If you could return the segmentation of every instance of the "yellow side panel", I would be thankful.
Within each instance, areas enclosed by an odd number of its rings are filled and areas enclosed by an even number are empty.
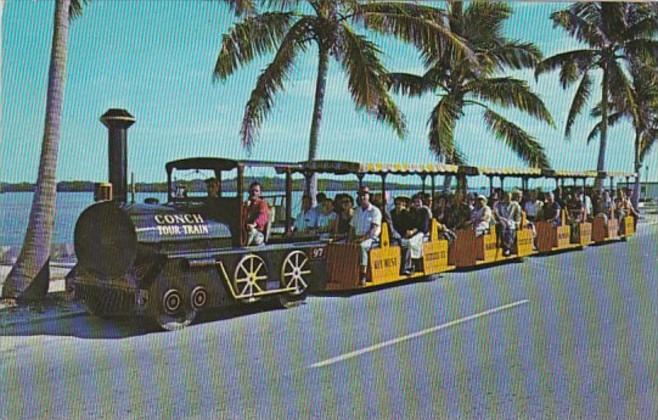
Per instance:
[[[592,240],[592,224],[590,223],[581,223],[579,227],[579,235],[580,235],[579,239],[579,243],[584,246],[590,244]]]
[[[533,233],[531,229],[522,229],[517,231],[517,255],[520,257],[531,255],[533,251]]]
[[[556,228],[557,232],[557,242],[556,247],[559,248],[568,247],[570,244],[570,234],[571,230],[570,226],[566,225],[567,226],[559,226]]]
[[[611,219],[609,220],[608,221],[608,233],[607,238],[611,239],[618,238],[619,224],[618,220],[616,219]]]
[[[624,233],[626,236],[630,236],[634,234],[635,232],[634,222],[633,217],[629,216],[626,216],[623,221],[624,225]]]
[[[448,240],[438,240],[436,241],[428,242],[423,245],[424,273],[428,275],[442,272],[446,270],[448,266]]]
[[[484,256],[484,261],[486,262],[495,261],[496,259],[498,249],[497,248],[496,234],[495,229],[491,229],[489,233],[483,236]]]
[[[375,248],[370,250],[369,259],[371,278],[374,283],[383,283],[392,281],[397,279],[400,277],[401,257],[401,252],[400,248],[396,246],[389,247]]]

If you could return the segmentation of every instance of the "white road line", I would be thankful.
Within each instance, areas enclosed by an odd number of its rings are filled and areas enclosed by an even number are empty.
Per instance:
[[[530,300],[522,300],[488,310],[443,324],[432,327],[407,335],[383,342],[358,350],[341,355],[315,363],[307,367],[310,369],[323,367],[346,360],[390,346],[419,337],[482,317],[528,303]]]

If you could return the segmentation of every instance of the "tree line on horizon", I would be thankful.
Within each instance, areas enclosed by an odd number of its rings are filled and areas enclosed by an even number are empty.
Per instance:
[[[510,39],[504,35],[503,25],[513,12],[507,3],[480,1],[439,3],[355,0],[222,0],[239,20],[223,36],[213,73],[216,80],[225,81],[240,68],[261,57],[272,57],[272,61],[261,72],[246,104],[239,135],[243,146],[249,150],[254,147],[260,128],[273,108],[276,95],[291,77],[296,58],[315,47],[318,58],[317,76],[309,141],[308,160],[316,160],[320,126],[323,114],[329,60],[336,60],[347,77],[348,90],[358,111],[363,111],[392,128],[401,139],[406,133],[406,119],[391,97],[393,93],[416,97],[430,93],[436,96],[436,103],[427,116],[428,146],[439,162],[459,164],[468,160],[455,140],[457,123],[467,110],[479,109],[488,131],[531,167],[551,167],[541,142],[500,113],[499,109],[515,109],[551,126],[555,124],[542,99],[530,89],[526,81],[509,76],[506,71],[533,70],[536,77],[558,70],[561,89],[578,85],[567,115],[565,138],[569,140],[576,117],[587,112],[598,121],[587,137],[588,142],[599,139],[597,170],[604,172],[608,127],[626,120],[633,125],[634,172],[638,172],[658,134],[658,10],[657,4],[600,2],[574,3],[550,15],[553,26],[578,40],[582,47],[547,57],[532,43]],[[56,0],[44,132],[37,183],[28,228],[21,253],[2,290],[2,297],[30,299],[42,296],[47,291],[49,248],[53,230],[56,187],[55,176],[66,68],[69,19],[79,16],[88,0]],[[400,73],[386,69],[381,60],[382,49],[366,35],[371,33],[393,37],[415,47],[425,67],[423,74]],[[317,180],[314,176],[308,184],[312,197],[317,191]],[[599,74],[602,80],[599,90],[593,84]],[[639,181],[636,177],[636,203]]]

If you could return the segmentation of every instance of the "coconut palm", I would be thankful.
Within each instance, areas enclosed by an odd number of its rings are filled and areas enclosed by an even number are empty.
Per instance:
[[[592,2],[572,4],[569,8],[552,13],[551,18],[555,27],[561,27],[583,44],[583,48],[556,54],[543,60],[537,67],[535,73],[537,77],[545,72],[560,69],[560,80],[563,90],[579,82],[568,113],[565,129],[565,136],[569,138],[576,118],[584,108],[591,95],[593,80],[593,73],[600,70],[602,74],[600,105],[601,120],[598,132],[600,136],[599,152],[597,162],[597,170],[604,171],[610,101],[621,104],[632,96],[632,85],[624,71],[624,65],[628,66],[631,60],[657,56],[658,50],[658,42],[651,38],[658,30],[658,22],[649,5],[632,3]],[[598,179],[596,185],[600,187],[602,180]]]
[[[224,80],[240,67],[263,55],[276,51],[273,61],[262,71],[246,105],[240,132],[242,143],[249,151],[253,147],[259,128],[272,108],[275,94],[283,88],[292,71],[295,59],[312,45],[317,46],[318,66],[309,142],[308,161],[314,160],[317,155],[318,140],[324,102],[329,58],[338,60],[347,76],[349,89],[357,109],[365,111],[391,127],[401,138],[405,132],[405,120],[387,92],[386,72],[380,60],[380,50],[376,45],[354,29],[355,25],[384,34],[390,34],[416,45],[429,45],[429,50],[440,51],[449,46],[459,55],[468,56],[469,51],[462,42],[443,27],[442,12],[434,8],[413,3],[342,0],[226,0],[237,14],[244,17],[242,21],[234,25],[224,37],[214,71],[214,78]],[[315,197],[316,183],[314,179],[309,183],[311,196]],[[258,14],[256,4],[263,6],[269,11]]]
[[[612,126],[625,119],[630,119],[635,132],[634,141],[634,170],[638,175],[635,179],[635,185],[633,191],[633,203],[636,208],[639,200],[640,180],[639,174],[645,157],[652,147],[658,135],[658,72],[654,63],[650,59],[646,62],[639,62],[633,59],[630,64],[630,75],[632,88],[628,96],[623,96],[619,101],[609,103],[608,107],[611,111],[608,116],[608,125]],[[598,122],[592,129],[587,139],[588,144],[600,134],[602,123]],[[592,111],[592,117],[601,118],[601,106],[599,103]]]
[[[502,141],[529,165],[536,167],[549,167],[549,162],[540,143],[522,128],[499,113],[495,107],[514,108],[553,126],[552,117],[539,97],[531,91],[526,82],[512,77],[498,75],[502,70],[532,68],[541,58],[541,52],[532,44],[508,39],[503,34],[503,24],[513,11],[507,4],[494,2],[476,1],[466,7],[460,2],[448,2],[448,20],[450,30],[467,42],[475,56],[475,62],[453,54],[450,46],[439,53],[423,48],[422,52],[427,70],[421,75],[405,73],[393,73],[389,75],[391,89],[397,93],[413,96],[435,93],[439,98],[428,119],[430,149],[440,158],[450,163],[462,163],[465,158],[455,143],[455,131],[458,121],[465,113],[465,108],[469,106],[480,108],[483,112],[483,121],[496,138]]]
[[[56,197],[56,167],[60,135],[60,126],[64,92],[64,85],[67,57],[67,47],[70,19],[79,15],[86,0],[57,0],[55,6],[54,23],[47,93],[45,125],[36,186],[29,218],[28,227],[20,254],[4,284],[2,291],[2,297],[26,300],[37,299],[44,296],[48,289],[50,248],[54,224]]]

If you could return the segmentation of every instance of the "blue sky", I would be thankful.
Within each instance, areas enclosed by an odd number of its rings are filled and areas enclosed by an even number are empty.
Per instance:
[[[57,180],[106,180],[107,133],[98,119],[109,107],[127,108],[138,120],[129,132],[129,165],[139,181],[164,181],[164,162],[177,158],[195,156],[247,157],[238,136],[245,104],[258,75],[272,57],[260,59],[238,71],[225,82],[212,82],[212,72],[223,35],[235,21],[225,6],[216,2],[101,0],[93,1],[72,25],[69,42],[69,59]],[[45,112],[46,86],[54,2],[14,1],[7,2],[3,25],[3,109],[0,178],[3,182],[35,181]],[[408,134],[404,141],[368,115],[355,111],[339,64],[331,62],[319,146],[319,158],[364,161],[432,162],[434,157],[428,152],[426,121],[436,98],[431,95],[418,99],[395,98],[407,118]],[[276,97],[274,109],[262,128],[251,159],[298,161],[306,158],[317,62],[316,50],[312,48],[298,58],[295,70],[283,91]],[[573,90],[563,91],[557,83],[557,73],[542,77],[537,84],[531,74],[520,72],[515,76],[527,79],[531,87],[542,96],[557,123],[557,130],[513,111],[503,112],[542,142],[555,169],[587,170],[595,167],[599,144],[586,145],[585,139],[594,121],[582,116],[574,128],[573,140],[567,143],[562,134]],[[567,6],[563,3],[514,3],[515,13],[505,27],[510,37],[536,42],[546,56],[573,48],[577,45],[565,32],[552,29],[549,12]],[[523,167],[522,162],[487,131],[476,108],[467,108],[467,115],[459,121],[455,137],[473,165]],[[611,130],[606,162],[608,170],[632,170],[632,128],[626,123]],[[413,48],[389,39],[377,38],[387,67],[393,71],[422,72],[422,66]],[[647,160],[651,179],[658,179],[658,153],[654,150]]]

